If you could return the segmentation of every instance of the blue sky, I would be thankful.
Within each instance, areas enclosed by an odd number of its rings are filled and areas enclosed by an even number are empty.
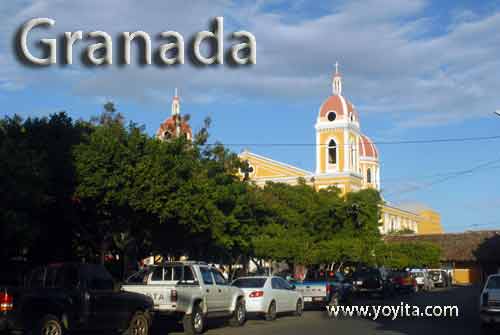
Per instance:
[[[87,118],[98,113],[104,100],[112,99],[128,119],[144,124],[151,135],[170,112],[170,101],[174,87],[179,87],[182,101],[181,112],[191,114],[193,127],[198,129],[207,115],[213,118],[212,140],[227,143],[314,143],[314,124],[320,104],[331,93],[330,82],[335,62],[339,61],[344,80],[343,94],[355,104],[360,114],[362,130],[375,141],[387,141],[500,135],[500,117],[493,116],[493,111],[500,108],[500,3],[496,1],[358,0],[348,1],[155,1],[147,2],[127,0],[97,1],[20,0],[0,3],[0,100],[3,115],[42,116],[64,109],[75,118]],[[27,20],[34,17],[49,17],[56,20],[56,27],[33,34],[32,44],[40,37],[53,37],[64,31],[84,31],[103,30],[113,35],[123,31],[143,30],[153,35],[168,30],[178,30],[187,41],[195,32],[208,29],[208,21],[219,15],[224,16],[226,34],[241,29],[251,31],[257,38],[257,65],[247,68],[214,67],[202,69],[187,64],[173,68],[112,66],[98,69],[86,68],[79,65],[34,69],[21,65],[14,55],[12,40],[16,30]],[[500,162],[437,184],[432,183],[444,174],[461,171],[500,158],[499,141],[430,144],[380,145],[383,194],[393,203],[424,204],[439,211],[446,231],[500,228],[500,177]],[[314,171],[314,146],[267,147],[246,145],[251,151]],[[75,52],[77,56],[90,42],[82,42]],[[232,150],[239,151],[244,147],[230,146]],[[232,44],[224,41],[226,50]]]

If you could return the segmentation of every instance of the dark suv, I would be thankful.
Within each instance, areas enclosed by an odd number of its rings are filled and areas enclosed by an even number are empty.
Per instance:
[[[377,268],[364,267],[357,270],[351,274],[350,279],[352,283],[352,288],[354,293],[358,294],[365,294],[378,295],[382,297],[390,296],[394,293],[394,289],[392,284],[382,275],[381,271]]]
[[[0,286],[0,300],[2,304],[0,315],[0,331],[23,331],[35,334],[43,334],[60,335],[67,331],[81,330],[92,331],[127,331],[132,334],[141,335],[148,335],[151,324],[150,312],[153,308],[153,302],[151,298],[139,294],[123,292],[116,289],[111,276],[103,265],[64,263],[35,268],[27,278],[24,285],[18,286]]]

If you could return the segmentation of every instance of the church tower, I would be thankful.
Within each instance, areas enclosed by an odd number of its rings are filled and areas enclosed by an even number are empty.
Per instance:
[[[158,139],[163,141],[178,138],[181,136],[185,136],[187,140],[192,140],[192,131],[190,126],[185,118],[181,117],[180,110],[180,100],[177,88],[176,89],[172,100],[171,107],[171,116],[162,123],[159,128],[156,135]]]
[[[336,68],[332,80],[332,94],[321,104],[315,126],[316,134],[316,184],[320,189],[322,185],[335,185],[344,191],[350,191],[362,188],[362,177],[360,167],[360,156],[359,149],[361,136],[360,129],[359,117],[358,113],[351,102],[346,99],[342,94],[342,76],[338,68],[338,63],[336,63]]]

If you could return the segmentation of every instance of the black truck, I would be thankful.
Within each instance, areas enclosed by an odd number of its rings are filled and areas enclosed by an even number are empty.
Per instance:
[[[13,285],[12,280],[3,284],[0,278],[0,333],[7,333],[13,331],[21,331],[35,335],[60,335],[68,331],[84,330],[89,331],[120,331],[132,335],[148,335],[151,327],[151,312],[154,308],[152,299],[144,295],[120,291],[115,285],[111,276],[103,265],[68,263],[60,263],[36,268],[28,274],[21,285]]]

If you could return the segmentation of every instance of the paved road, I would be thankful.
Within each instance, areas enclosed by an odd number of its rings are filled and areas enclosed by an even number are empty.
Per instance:
[[[437,305],[457,305],[459,309],[459,318],[409,318],[392,320],[388,319],[379,319],[375,321],[361,318],[351,318],[331,319],[326,316],[326,312],[318,311],[305,311],[303,317],[284,316],[273,322],[268,322],[261,320],[249,320],[244,327],[238,328],[226,327],[222,322],[212,321],[206,334],[211,335],[245,335],[306,334],[310,335],[323,334],[367,334],[394,335],[398,334],[413,335],[423,335],[444,334],[463,335],[480,334],[479,328],[477,299],[480,289],[468,287],[460,288],[445,289],[428,293],[420,293],[409,296],[400,296],[386,300],[372,299],[358,299],[352,302],[357,305],[364,304],[376,305],[383,304],[398,305],[402,301],[416,306]],[[154,335],[182,334],[182,327],[173,325],[158,325]]]

